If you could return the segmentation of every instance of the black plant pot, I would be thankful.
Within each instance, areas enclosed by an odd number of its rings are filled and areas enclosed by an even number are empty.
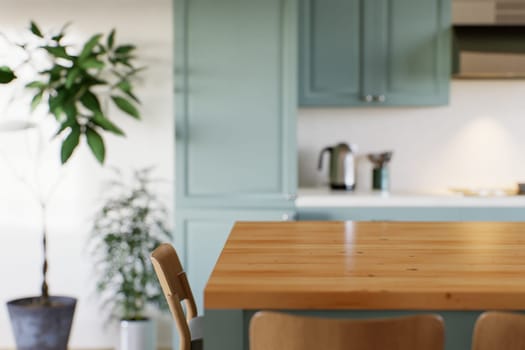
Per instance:
[[[73,318],[76,302],[75,298],[59,296],[50,296],[50,305],[47,306],[39,304],[40,297],[32,297],[8,301],[7,306],[16,343],[18,350],[67,350],[67,346]]]

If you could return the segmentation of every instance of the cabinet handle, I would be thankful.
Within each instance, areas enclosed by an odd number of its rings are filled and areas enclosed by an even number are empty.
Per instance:
[[[361,97],[362,101],[367,102],[372,102],[374,98],[373,97],[372,95],[365,95]]]
[[[286,194],[285,196],[286,200],[291,201],[297,199],[297,195],[295,194]]]
[[[376,102],[381,102],[381,103],[386,101],[386,96],[384,95],[377,95],[373,97],[373,100]]]
[[[284,221],[292,221],[296,220],[296,214],[294,213],[284,213],[283,215],[282,213],[281,220]]]

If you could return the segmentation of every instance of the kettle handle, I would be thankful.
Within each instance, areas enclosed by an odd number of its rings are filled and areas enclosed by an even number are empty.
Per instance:
[[[323,155],[325,152],[331,152],[333,151],[333,147],[326,147],[322,149],[319,156],[318,166],[318,170],[320,170],[322,169],[322,165]]]

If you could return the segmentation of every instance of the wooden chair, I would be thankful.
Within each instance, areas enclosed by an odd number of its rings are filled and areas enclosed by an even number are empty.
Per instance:
[[[479,316],[476,322],[473,335],[473,341],[472,350],[521,350],[525,349],[525,315],[516,313],[506,312],[485,312]]]
[[[179,346],[179,350],[202,350],[203,324],[203,318],[197,316],[197,310],[193,295],[185,273],[175,250],[171,244],[163,243],[156,248],[152,253],[150,258],[173,317],[180,337]],[[180,302],[184,302],[186,312],[185,314]]]
[[[321,349],[340,350],[358,349],[363,350],[444,350],[444,325],[440,316],[431,314],[425,314],[394,318],[374,319],[343,319],[300,316],[267,311],[260,311],[255,314],[251,321],[250,328],[250,350],[317,350]]]

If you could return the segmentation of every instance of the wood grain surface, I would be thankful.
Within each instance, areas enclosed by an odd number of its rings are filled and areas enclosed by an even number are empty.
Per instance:
[[[502,310],[525,309],[525,223],[481,222],[326,222],[242,222],[235,225],[205,289],[205,309],[236,309],[397,310],[476,310],[497,309]]]

